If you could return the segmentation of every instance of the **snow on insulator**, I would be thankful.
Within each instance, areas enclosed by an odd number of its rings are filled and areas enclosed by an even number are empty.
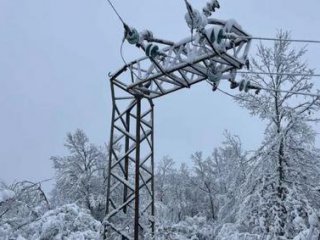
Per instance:
[[[192,12],[190,12],[186,13],[185,18],[186,22],[190,29],[203,29],[208,23],[207,17],[202,13],[201,13],[197,10],[193,9]]]
[[[232,71],[231,71],[228,73],[224,74],[221,78],[222,79],[227,79],[231,82],[235,82],[236,75],[236,71],[234,70]]]
[[[231,32],[233,26],[239,28],[237,29],[242,29],[241,25],[238,24],[236,20],[232,19],[230,19],[226,21],[224,28],[225,32]]]
[[[126,36],[125,36],[127,40],[130,44],[135,44],[139,43],[140,39],[140,35],[136,29],[134,28],[130,28],[130,30],[128,31],[126,31]]]
[[[153,33],[149,30],[144,30],[140,32],[140,42],[144,41],[145,40],[149,41],[150,40],[153,38]]]
[[[240,37],[236,34],[234,33],[225,33],[226,38],[234,40],[238,38]]]
[[[145,49],[146,54],[148,57],[153,58],[160,54],[159,47],[157,45],[153,44],[148,44]]]
[[[220,5],[218,1],[216,0],[211,0],[211,1],[207,3],[206,7],[203,8],[203,13],[207,16],[211,16],[212,12],[215,12],[217,7],[219,10],[220,6]]]
[[[225,37],[225,32],[223,28],[219,26],[215,26],[208,29],[206,29],[206,34],[210,41],[213,43],[221,44],[222,41]]]
[[[262,89],[258,86],[252,85],[250,81],[246,80],[242,80],[238,85],[239,85],[239,91],[243,91],[243,90],[247,93],[250,89],[255,90],[255,94],[259,94],[261,90]],[[234,85],[235,87],[235,84]]]
[[[220,80],[221,72],[219,76],[218,72],[217,74],[213,74],[212,72],[208,72],[208,79],[212,84],[213,88],[211,89],[214,91],[216,91],[220,83]]]

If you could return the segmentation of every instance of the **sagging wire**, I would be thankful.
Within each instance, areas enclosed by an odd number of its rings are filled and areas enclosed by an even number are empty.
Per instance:
[[[262,90],[269,92],[287,93],[290,93],[295,95],[299,95],[313,97],[317,99],[320,99],[320,94],[312,93],[307,93],[294,91],[284,90],[280,90],[264,87],[263,87],[259,85],[258,86],[254,86]],[[224,91],[218,88],[217,88],[219,91],[232,97],[240,99],[245,101],[247,100],[240,97],[236,96],[235,96]]]
[[[143,79],[138,76],[131,68],[130,66],[125,59],[123,52],[123,48],[125,40],[125,36],[121,43],[120,48],[120,55],[126,67],[128,67],[130,71],[138,80],[142,81]]]
[[[125,30],[124,37],[121,43],[120,48],[120,55],[124,64],[128,67],[130,71],[137,79],[142,80],[131,68],[130,66],[125,59],[123,52],[123,48],[127,33],[127,32],[129,29],[128,25],[125,22],[115,7],[112,3],[111,0],[107,0],[110,6],[118,17],[120,21],[121,21],[123,25]]]
[[[120,20],[124,25],[126,24],[116,9],[110,0],[107,0],[107,1],[113,10],[116,14]]]
[[[300,95],[314,97],[320,99],[320,94],[308,93],[293,91],[284,90],[280,90],[269,88],[259,86],[260,89],[263,90],[271,92],[270,91],[281,93],[289,93],[297,95]]]
[[[261,87],[261,90],[263,90],[271,92],[277,92],[290,93],[298,95],[302,95],[314,97],[318,100],[320,99],[320,94],[312,94],[297,92],[292,91],[278,90],[267,88],[265,88]],[[234,95],[222,90],[219,88],[217,88],[217,90],[226,95],[232,98],[239,100],[253,103],[253,101],[248,99],[243,98],[239,96]]]
[[[277,38],[261,37],[241,37],[244,38],[253,40],[257,40],[272,41],[279,41],[288,42],[292,42],[307,43],[320,44],[320,40],[311,40],[295,39],[285,39]]]
[[[250,100],[234,95],[229,93],[219,88],[217,88],[217,90],[226,95],[235,99],[236,99],[248,102],[252,102],[254,101]]]
[[[284,73],[268,72],[270,73],[266,72],[249,71],[237,71],[238,73],[243,74],[249,74],[266,75],[271,75],[286,76],[290,76],[299,77],[297,76],[306,77],[320,77],[320,74],[311,74],[295,73]]]

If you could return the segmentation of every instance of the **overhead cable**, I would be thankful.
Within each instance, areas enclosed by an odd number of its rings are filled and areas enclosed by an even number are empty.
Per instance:
[[[237,71],[238,73],[245,74],[255,74],[260,75],[258,74],[263,75],[271,75],[288,76],[293,76],[298,77],[296,76],[309,77],[320,77],[320,74],[312,74],[296,73],[284,73],[270,72],[266,72],[250,71]]]
[[[257,40],[274,41],[292,42],[307,43],[320,44],[320,40],[312,40],[296,39],[286,39],[278,38],[262,37],[248,37],[247,39]]]
[[[124,21],[114,6],[110,0],[107,0],[109,4],[120,20],[124,25],[126,25]]]

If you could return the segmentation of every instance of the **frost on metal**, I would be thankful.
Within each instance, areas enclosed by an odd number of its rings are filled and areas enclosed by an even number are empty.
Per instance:
[[[143,42],[148,42],[162,50],[156,50],[153,57],[146,56],[129,63],[111,76],[111,80],[112,84],[130,95],[139,95],[148,99],[153,99],[167,94],[183,88],[187,88],[194,84],[208,79],[208,70],[210,65],[217,70],[215,74],[220,75],[219,80],[224,79],[230,79],[230,74],[234,74],[236,69],[240,69],[246,64],[250,43],[249,36],[234,20],[226,21],[222,21],[217,19],[207,18],[208,23],[204,28],[199,30],[192,35],[180,41],[175,43],[171,41],[158,39],[152,37],[140,43],[141,47],[145,45],[144,50],[150,46]]]

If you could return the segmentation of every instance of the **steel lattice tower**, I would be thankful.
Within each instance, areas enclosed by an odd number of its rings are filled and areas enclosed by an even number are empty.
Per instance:
[[[150,35],[144,39],[150,45],[146,46],[140,43],[135,44],[144,50],[147,56],[128,63],[118,71],[110,76],[113,105],[109,154],[106,228],[106,239],[152,239],[155,227],[154,186],[154,99],[184,88],[189,88],[194,84],[206,80],[216,89],[221,79],[225,79],[231,82],[231,86],[238,86],[235,80],[236,70],[248,64],[247,57],[250,45],[250,36],[246,33],[233,21],[224,21],[208,18],[205,28],[178,43],[154,38]]]

